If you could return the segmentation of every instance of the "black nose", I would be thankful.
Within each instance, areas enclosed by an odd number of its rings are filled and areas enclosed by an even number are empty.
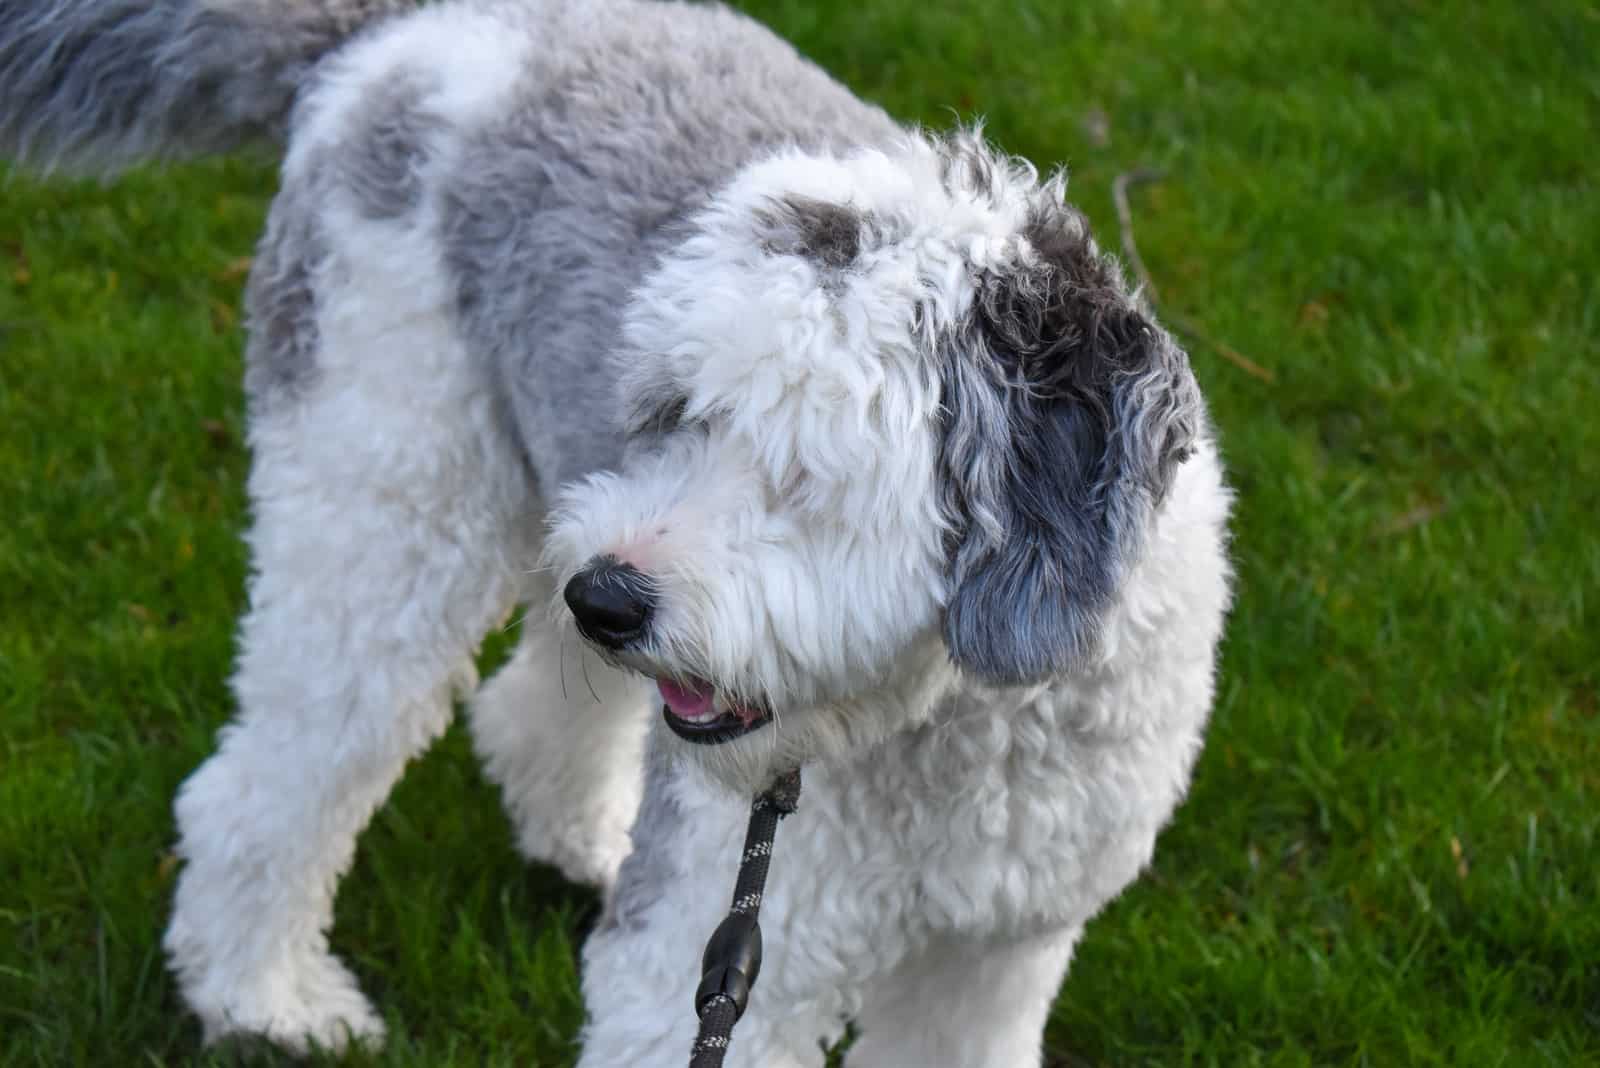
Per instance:
[[[564,589],[564,597],[584,636],[601,645],[616,649],[635,639],[641,634],[655,604],[648,578],[637,569],[612,557],[602,557],[589,563],[570,580]]]

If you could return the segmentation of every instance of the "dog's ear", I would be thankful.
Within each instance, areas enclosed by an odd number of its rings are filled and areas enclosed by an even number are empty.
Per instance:
[[[951,658],[961,669],[992,683],[1030,683],[1089,664],[1099,649],[1104,618],[1129,565],[1140,555],[1155,511],[1200,432],[1205,412],[1185,354],[1134,302],[1115,264],[1100,255],[1077,212],[1058,206],[1028,226],[1020,252],[1011,265],[979,272],[973,311],[951,335],[943,363],[946,420],[941,460],[952,526],[944,636]]]

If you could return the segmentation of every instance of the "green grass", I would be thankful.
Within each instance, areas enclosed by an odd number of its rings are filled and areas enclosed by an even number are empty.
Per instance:
[[[1600,9],[1589,3],[1000,2],[758,0],[746,5],[859,90],[903,117],[937,125],[982,110],[995,140],[1042,163],[1069,162],[1075,195],[1114,246],[1113,179],[1149,164],[1167,177],[1132,194],[1139,244],[1166,307],[1273,372],[1270,382],[1243,371],[1210,342],[1192,345],[1238,491],[1238,593],[1210,740],[1190,801],[1162,840],[1152,872],[1091,926],[1047,1032],[1051,1064],[1600,1065],[1600,715],[1594,607],[1599,595],[1600,220],[1594,179],[1600,131]],[[238,260],[250,253],[274,179],[261,163],[224,161],[95,185],[0,184],[0,1062],[154,1066],[202,1059],[157,950],[173,877],[169,799],[230,712],[226,681],[244,571]],[[419,764],[367,834],[339,900],[336,941],[396,1029],[380,1064],[568,1064],[580,1015],[574,958],[593,898],[517,861],[497,801],[457,731]]]

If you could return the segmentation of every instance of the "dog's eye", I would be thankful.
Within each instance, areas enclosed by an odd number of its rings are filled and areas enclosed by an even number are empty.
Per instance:
[[[629,431],[631,435],[666,435],[676,430],[684,424],[688,403],[687,398],[680,395],[668,398],[656,404],[641,408],[630,422]]]

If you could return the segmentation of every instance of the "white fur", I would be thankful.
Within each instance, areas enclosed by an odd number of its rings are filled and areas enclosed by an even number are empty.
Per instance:
[[[444,131],[465,131],[495,115],[526,70],[527,40],[509,31],[505,17],[485,3],[475,7],[458,3],[420,8],[403,21],[384,28],[332,58],[297,107],[295,131],[285,162],[286,173],[299,172],[311,158],[357,132],[351,127],[370,95],[397,78],[422,74],[428,90],[421,107],[442,119]],[[448,145],[433,145],[432,158],[441,163]]]
[[[538,519],[513,435],[499,418],[490,372],[467,351],[454,324],[437,251],[409,228],[371,222],[336,200],[323,213],[331,248],[323,276],[349,282],[328,286],[316,320],[321,339],[316,385],[296,405],[258,415],[251,424],[252,578],[233,685],[240,712],[221,735],[218,751],[185,785],[176,805],[184,867],[165,947],[209,1039],[233,1032],[258,1032],[296,1050],[382,1036],[385,1027],[326,943],[336,882],[351,863],[356,837],[403,771],[446,727],[453,696],[469,694],[477,682],[472,658],[483,636],[521,598]],[[385,75],[383,49],[375,49],[371,78]],[[303,156],[292,152],[285,171],[292,175]],[[594,858],[582,874],[616,861]]]
[[[639,804],[639,774],[649,710],[645,685],[634,675],[617,671],[587,654],[581,642],[564,628],[528,619],[517,652],[480,691],[471,704],[474,746],[490,778],[499,784],[518,833],[518,847],[525,856],[555,864],[573,881],[609,889],[630,849],[629,831]]]

